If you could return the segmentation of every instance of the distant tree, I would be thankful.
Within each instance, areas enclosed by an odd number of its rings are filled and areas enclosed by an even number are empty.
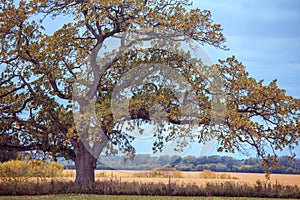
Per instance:
[[[207,163],[220,163],[221,159],[222,158],[218,155],[211,155],[213,156],[208,156],[207,159]]]
[[[187,156],[183,158],[182,157],[181,163],[184,164],[192,164],[196,163],[196,157],[194,156],[188,155],[190,156]]]
[[[249,158],[245,159],[243,163],[246,165],[259,165],[260,164],[260,160],[256,158]]]
[[[6,150],[0,149],[0,162],[5,162],[10,160],[14,160],[17,159],[18,153],[17,155],[17,151],[13,150]]]
[[[286,156],[282,156],[278,158],[278,163],[280,166],[287,167],[293,167],[296,163],[291,160],[287,157]]]
[[[160,156],[157,161],[157,164],[162,167],[170,163],[172,160],[169,155],[162,155],[164,156]]]
[[[226,165],[228,171],[232,171],[233,170],[233,166],[237,164],[238,162],[238,160],[232,157],[228,156],[223,156],[219,159],[221,160],[220,163],[224,163],[222,164]]]

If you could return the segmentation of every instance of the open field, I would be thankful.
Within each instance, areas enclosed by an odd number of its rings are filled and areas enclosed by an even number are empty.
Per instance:
[[[228,181],[246,183],[251,184],[255,184],[257,180],[264,182],[275,184],[278,183],[285,185],[296,185],[300,187],[300,174],[272,174],[269,180],[266,179],[265,174],[253,173],[235,173],[219,172],[215,172],[218,176],[214,179],[206,179],[200,178],[200,172],[182,172],[183,178],[171,178],[171,182],[178,184],[190,184],[203,185],[209,182],[224,182]],[[148,171],[133,171],[111,170],[97,170],[95,176],[96,174],[96,180],[103,180],[112,179],[130,182],[134,182],[135,181],[145,183],[157,183],[161,182],[166,184],[169,182],[169,178],[149,177],[150,178],[144,177],[136,177],[137,173],[146,172]],[[75,170],[65,170],[64,174],[69,177],[64,177],[64,179],[69,180],[75,180]],[[220,178],[223,174],[229,175],[231,179],[226,179]]]
[[[231,197],[172,197],[164,196],[166,197],[152,196],[120,196],[98,195],[47,195],[45,196],[0,196],[0,200],[58,200],[56,199],[65,200],[96,200],[148,200],[285,200],[282,198],[267,198],[269,199],[261,198],[253,198]]]

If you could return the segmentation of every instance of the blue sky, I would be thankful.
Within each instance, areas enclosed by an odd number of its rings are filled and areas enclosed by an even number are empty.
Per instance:
[[[205,48],[212,60],[224,59],[229,56],[234,55],[243,62],[251,76],[259,80],[263,79],[268,83],[274,79],[278,79],[278,84],[281,88],[286,89],[288,95],[300,98],[300,0],[263,0],[265,1],[251,0],[194,0],[194,7],[198,7],[201,9],[207,9],[211,11],[213,20],[217,23],[221,24],[224,29],[223,32],[227,40],[227,44],[231,50],[226,52],[205,46]]]

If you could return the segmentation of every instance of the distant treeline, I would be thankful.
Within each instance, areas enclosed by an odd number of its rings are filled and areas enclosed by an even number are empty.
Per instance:
[[[206,169],[211,170],[217,172],[239,172],[260,173],[264,173],[264,172],[261,166],[261,160],[256,158],[250,158],[239,160],[229,156],[220,156],[216,155],[199,157],[191,156],[180,157],[178,156],[168,156],[168,155],[157,157],[153,157],[148,154],[139,154],[132,160],[126,160],[125,157],[119,156],[102,157],[97,164],[97,169],[106,169],[129,170],[151,170],[157,168],[167,167],[172,168],[176,168],[177,170],[188,171],[202,171]],[[283,168],[271,170],[274,173],[300,174],[300,159],[296,159],[296,163],[284,156],[283,156],[278,158],[279,164]],[[71,169],[75,169],[75,166],[71,164],[64,164],[66,168]]]

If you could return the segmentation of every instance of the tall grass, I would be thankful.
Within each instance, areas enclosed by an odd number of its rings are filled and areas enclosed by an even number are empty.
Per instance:
[[[72,181],[65,181],[57,179],[38,181],[26,179],[21,181],[4,181],[0,182],[0,195],[33,195],[66,194],[74,193],[75,194],[79,194],[83,193],[88,194],[115,195],[133,195],[181,196],[226,196],[231,197],[235,196],[242,197],[265,197],[296,198],[300,198],[300,190],[298,186],[292,186],[282,185],[278,183],[274,184],[258,181],[257,181],[255,185],[244,183],[229,182],[217,183],[208,182],[206,185],[200,186],[193,184],[177,184],[170,179],[170,183],[153,183],[131,182],[121,181],[117,179],[108,179],[96,182],[90,185],[77,187]]]

